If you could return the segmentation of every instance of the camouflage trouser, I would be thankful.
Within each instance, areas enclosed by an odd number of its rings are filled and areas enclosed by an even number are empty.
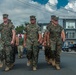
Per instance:
[[[52,54],[52,58],[55,59],[56,63],[59,64],[60,64],[60,55],[62,48],[62,42],[58,41],[54,42],[56,41],[51,41],[51,46]]]
[[[20,58],[23,54],[23,47],[24,46],[20,45],[18,47],[18,55]]]
[[[48,57],[46,58],[51,59],[52,57],[52,53],[51,55],[52,51],[51,53],[51,47],[45,46],[45,57]]]
[[[4,58],[3,49],[4,46],[2,41],[0,39],[0,61],[3,61]]]
[[[34,42],[34,44],[28,43],[28,45],[26,47],[27,52],[27,56],[28,60],[30,60],[32,64],[32,66],[33,66],[37,67],[38,59],[38,52],[39,54],[38,44],[37,46]]]
[[[0,61],[3,61],[4,57],[3,59],[4,54],[3,56],[3,50],[0,50]]]
[[[12,57],[12,63],[16,62],[15,61],[15,57],[16,53],[15,49],[15,45],[12,46],[12,52],[11,50],[12,55],[11,53]]]
[[[4,54],[3,52],[5,59],[5,64],[6,66],[10,66],[13,62],[13,51],[11,45],[9,46],[4,46]]]

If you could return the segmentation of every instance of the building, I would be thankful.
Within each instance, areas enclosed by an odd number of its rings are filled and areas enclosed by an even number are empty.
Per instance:
[[[41,27],[42,33],[43,35],[46,29],[46,26],[50,23],[39,23],[37,24]]]
[[[65,45],[67,45],[68,47],[68,45],[76,43],[76,17],[71,16],[65,17],[67,16],[62,16],[64,17],[59,17],[59,24],[63,27],[65,31],[66,37]],[[48,23],[39,23],[40,27],[41,26],[43,34],[46,28],[46,25],[48,25]]]
[[[60,17],[59,22],[60,24],[61,22],[63,26],[65,31],[66,36],[66,40],[65,44],[67,44],[67,45],[76,43],[76,17],[72,16],[67,16],[69,17],[64,16],[66,17]]]

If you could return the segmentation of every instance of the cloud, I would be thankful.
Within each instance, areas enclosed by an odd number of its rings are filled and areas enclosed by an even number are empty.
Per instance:
[[[20,24],[25,22],[26,20],[28,23],[29,19],[30,14],[31,15],[35,15],[37,18],[38,22],[43,22],[41,21],[47,22],[48,21],[49,23],[49,19],[50,17],[49,16],[51,11],[52,12],[53,12],[55,8],[55,6],[53,6],[57,3],[56,2],[52,0],[48,0],[50,1],[45,5],[42,5],[38,3],[31,0],[11,0],[13,1],[9,0],[4,0],[0,2],[0,11],[1,9],[0,14],[0,20],[2,23],[2,14],[4,13],[8,13],[9,15],[9,19],[10,17],[15,25],[20,25]],[[48,16],[49,18],[47,20],[46,19]],[[52,3],[52,7],[51,5]]]
[[[53,5],[55,5],[59,2],[56,0],[49,0],[48,2]]]
[[[32,0],[0,0],[0,24],[2,21],[2,14],[6,13],[9,14],[9,18],[11,19],[15,26],[17,26],[23,24],[25,23],[23,22],[29,22],[29,16],[31,15],[35,15],[37,18],[37,22],[49,22],[50,20],[50,15],[55,14],[58,16],[67,15],[72,15],[75,13],[66,11],[69,9],[73,10],[74,12],[76,9],[75,10],[73,9],[76,8],[75,4],[73,5],[75,6],[72,6],[74,2],[71,1],[73,0],[71,0],[68,2],[72,4],[69,5],[69,4],[64,7],[66,8],[57,9],[56,4],[57,6],[58,0],[50,0],[46,3],[48,4],[43,5],[39,4],[40,3],[35,2]],[[67,13],[69,14],[64,14]]]
[[[64,7],[67,9],[69,9],[76,12],[76,0],[70,0],[70,2]]]
[[[76,0],[67,0],[69,1],[67,5],[65,7],[61,7],[61,8],[54,11],[53,14],[54,14],[62,18],[76,18],[75,13],[76,15]]]
[[[47,4],[45,6],[46,9],[51,12],[55,11],[57,8],[56,6],[58,2],[57,0],[49,0]]]

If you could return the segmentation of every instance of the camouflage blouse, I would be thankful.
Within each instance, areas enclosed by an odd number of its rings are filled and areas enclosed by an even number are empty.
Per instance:
[[[8,23],[6,26],[3,22],[0,26],[1,39],[4,43],[6,45],[10,45],[10,43],[12,39],[12,30],[14,29],[14,25],[11,24],[13,23]]]
[[[41,30],[39,26],[35,24],[35,25],[30,24],[26,26],[25,30],[26,36],[27,34],[27,39],[32,40],[38,40],[38,34],[41,33]]]
[[[55,26],[51,24],[51,25],[48,26],[47,29],[50,33],[50,39],[52,40],[56,40],[61,38],[61,33],[63,29],[60,25]]]

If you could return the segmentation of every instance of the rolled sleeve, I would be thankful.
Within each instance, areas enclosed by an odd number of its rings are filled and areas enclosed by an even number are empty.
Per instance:
[[[11,27],[12,30],[15,30],[15,26],[13,24]]]
[[[46,28],[46,32],[49,32],[50,30],[49,24]]]
[[[64,28],[62,27],[60,27],[61,31],[64,31]]]
[[[38,27],[38,34],[39,34],[43,33],[41,31],[41,29],[42,28]]]
[[[2,29],[2,24],[0,24],[0,32]]]

